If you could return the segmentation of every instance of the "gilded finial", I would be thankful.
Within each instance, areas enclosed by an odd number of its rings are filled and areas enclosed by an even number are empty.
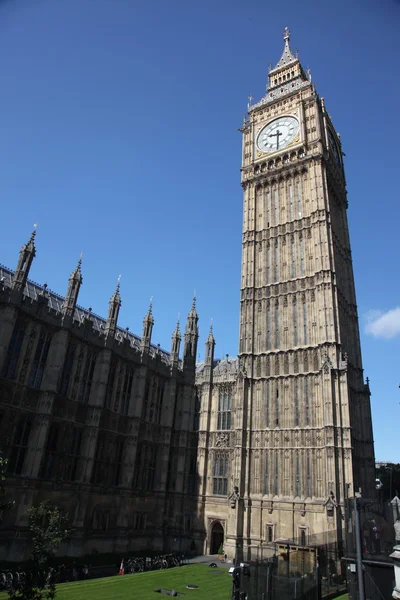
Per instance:
[[[248,97],[248,108],[250,108],[252,100],[253,100],[253,97],[251,93],[250,93]]]
[[[285,41],[289,41],[290,39],[290,32],[288,28],[289,27],[285,27],[285,29],[283,35]]]
[[[34,222],[33,229],[30,240],[30,241],[34,242],[33,241],[36,235],[38,223],[38,220],[35,224]]]
[[[213,319],[211,316],[210,323],[210,333],[214,332],[213,331]]]
[[[119,274],[117,280],[117,290],[118,292],[120,288],[121,276],[122,278],[121,274]]]

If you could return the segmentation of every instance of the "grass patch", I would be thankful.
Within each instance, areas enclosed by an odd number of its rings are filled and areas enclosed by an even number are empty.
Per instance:
[[[227,570],[221,575],[213,575],[212,570],[207,565],[201,564],[199,565],[191,565],[158,571],[154,571],[129,575],[110,577],[62,584],[57,586],[57,600],[126,600],[130,599],[151,600],[168,600],[169,596],[155,593],[153,589],[173,589],[186,596],[182,600],[192,599],[197,600],[231,600],[232,579]],[[196,584],[199,588],[191,591],[185,587],[189,584]],[[6,600],[7,594],[0,594],[0,600]]]
[[[345,594],[334,598],[334,600],[349,600],[349,597],[348,593]]]

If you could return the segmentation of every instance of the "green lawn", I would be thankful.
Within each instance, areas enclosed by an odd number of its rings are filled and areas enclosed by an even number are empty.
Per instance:
[[[201,564],[180,567],[159,571],[112,577],[62,584],[57,587],[57,600],[168,600],[170,596],[154,593],[154,589],[162,588],[167,589],[173,589],[186,596],[182,600],[193,597],[197,600],[231,600],[232,579],[227,570],[220,574],[216,574],[215,570],[210,568],[206,565]],[[186,588],[187,583],[198,585],[199,589],[191,590]],[[0,600],[5,600],[8,595],[0,593]]]

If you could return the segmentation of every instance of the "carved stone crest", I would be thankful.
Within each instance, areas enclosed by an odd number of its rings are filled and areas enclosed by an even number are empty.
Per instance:
[[[227,447],[229,444],[229,434],[227,433],[217,433],[216,436],[215,446],[218,447]]]

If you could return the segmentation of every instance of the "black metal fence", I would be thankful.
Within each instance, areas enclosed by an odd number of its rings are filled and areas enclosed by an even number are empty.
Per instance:
[[[275,542],[269,545],[269,556],[267,557],[268,548],[264,549],[262,559],[248,563],[243,563],[244,567],[239,568],[236,578],[233,582],[233,600],[239,600],[244,597],[248,600],[318,600],[326,596],[332,596],[337,593],[347,591],[347,567],[339,560],[337,547],[321,546],[301,546],[290,541]]]

